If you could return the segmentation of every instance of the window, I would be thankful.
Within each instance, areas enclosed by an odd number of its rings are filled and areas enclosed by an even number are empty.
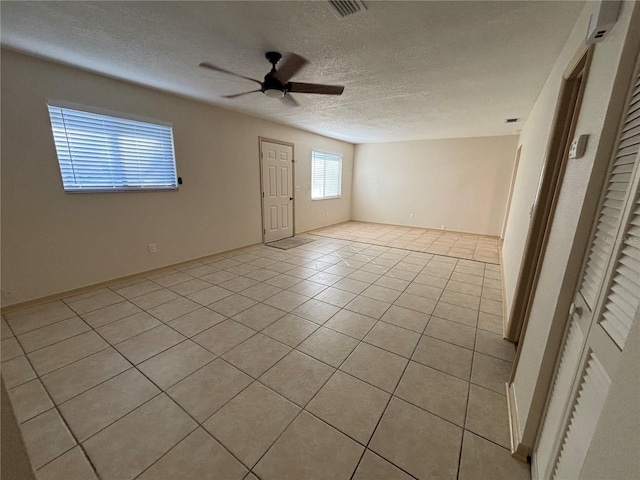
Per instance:
[[[177,179],[173,143],[172,126],[149,123],[49,105],[49,113],[64,189],[69,192],[93,192],[143,190],[177,190]]]
[[[320,152],[316,151],[312,151],[312,199],[318,199],[339,198],[341,194],[342,155]]]

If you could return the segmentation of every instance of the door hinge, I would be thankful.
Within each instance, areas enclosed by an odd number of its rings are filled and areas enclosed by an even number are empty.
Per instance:
[[[262,192],[262,196],[264,199],[265,195],[264,192]]]
[[[263,229],[263,234],[267,235],[266,234],[266,229]]]

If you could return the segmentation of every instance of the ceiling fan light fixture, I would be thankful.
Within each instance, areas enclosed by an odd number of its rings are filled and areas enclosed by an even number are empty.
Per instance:
[[[278,89],[272,88],[268,88],[263,91],[263,93],[267,96],[271,98],[280,98],[284,97],[284,92]]]

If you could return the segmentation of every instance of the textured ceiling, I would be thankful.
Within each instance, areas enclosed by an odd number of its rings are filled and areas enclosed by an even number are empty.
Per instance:
[[[343,19],[336,18],[326,1],[288,2],[1,2],[1,41],[7,47],[272,120],[354,143],[515,134],[522,123],[505,124],[505,118],[527,116],[584,3],[520,1],[367,2],[368,11]],[[258,92],[232,101],[219,96],[253,90],[255,84],[197,67],[202,60],[259,79],[270,69],[263,52],[270,50],[298,53],[312,62],[293,80],[346,85],[345,93],[339,97],[296,94],[301,107],[291,108]]]

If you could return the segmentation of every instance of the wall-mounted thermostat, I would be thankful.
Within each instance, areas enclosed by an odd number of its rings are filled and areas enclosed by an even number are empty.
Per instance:
[[[569,159],[577,159],[583,157],[585,152],[587,143],[588,135],[581,135],[574,139],[574,140],[571,144],[569,152]]]
[[[591,16],[587,33],[586,42],[588,44],[600,43],[614,26],[617,20],[621,2],[620,0],[602,0],[597,3]]]

